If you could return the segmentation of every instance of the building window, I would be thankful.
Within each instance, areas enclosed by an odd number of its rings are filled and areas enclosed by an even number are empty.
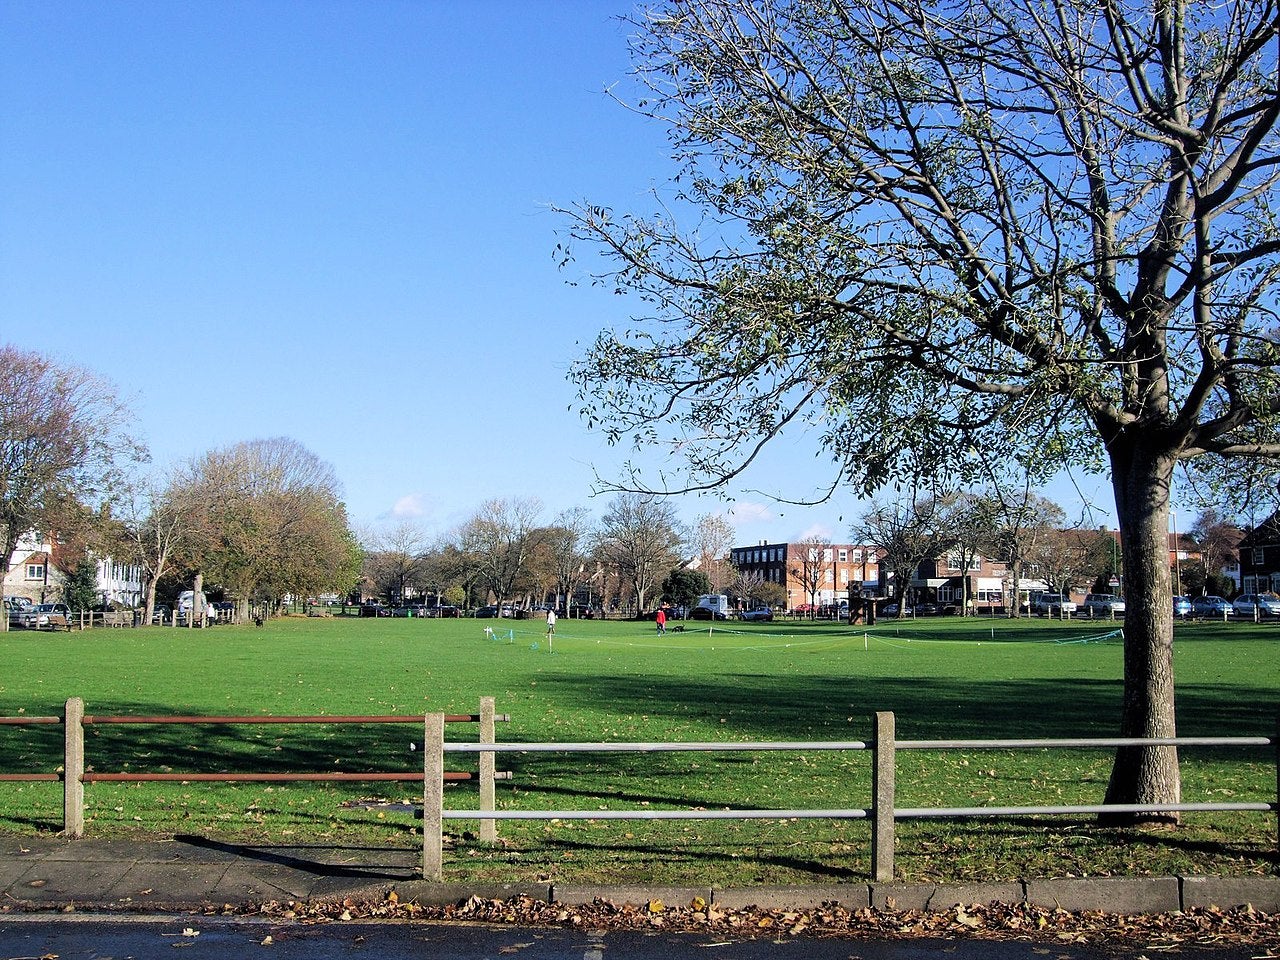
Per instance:
[[[843,548],[839,549],[838,559],[840,563],[848,562],[848,550]]]
[[[26,565],[26,580],[43,580],[44,576],[44,565],[33,563]]]
[[[1262,565],[1265,561],[1265,548],[1257,547],[1252,550],[1253,563],[1256,565]]]
[[[857,563],[862,562],[862,549],[854,549],[851,554],[851,561]]]

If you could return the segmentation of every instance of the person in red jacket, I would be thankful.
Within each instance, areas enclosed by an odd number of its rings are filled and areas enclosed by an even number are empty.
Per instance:
[[[656,614],[655,618],[657,633],[660,634],[664,634],[665,632],[666,615],[664,608],[659,608]]]

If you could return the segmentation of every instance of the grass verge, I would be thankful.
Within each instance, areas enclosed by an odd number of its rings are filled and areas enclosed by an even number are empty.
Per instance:
[[[1114,624],[941,619],[863,628],[807,623],[700,625],[659,638],[650,624],[562,620],[550,646],[540,624],[520,621],[324,620],[294,617],[264,627],[3,634],[5,669],[0,676],[0,714],[57,715],[67,697],[81,696],[92,714],[421,714],[427,711],[472,712],[485,694],[513,719],[498,730],[505,741],[858,740],[869,738],[872,713],[892,709],[901,739],[1105,736],[1115,733],[1120,709],[1121,644]],[[498,846],[477,844],[474,823],[449,820],[449,879],[750,884],[865,880],[870,868],[868,826],[863,821],[558,821],[501,822]],[[1276,819],[1265,814],[1189,814],[1177,830],[1103,831],[1086,818],[920,821],[899,823],[898,871],[911,881],[1126,874],[1261,874],[1276,870]],[[502,754],[498,762],[514,779],[499,786],[499,806],[528,809],[793,808],[865,807],[870,804],[870,754],[807,752],[764,754]],[[407,814],[352,808],[353,800],[410,801],[412,785],[216,785],[189,783],[88,786],[88,834],[191,833],[266,844],[416,845],[416,822]],[[225,727],[91,727],[86,755],[97,770],[413,770],[412,727]],[[1100,751],[912,751],[899,754],[899,806],[960,806],[1098,802],[1104,790],[1111,758]],[[1275,731],[1278,681],[1276,625],[1180,625],[1175,645],[1182,735],[1263,735]],[[1276,759],[1265,751],[1183,750],[1184,798],[1275,801]],[[0,830],[19,833],[59,829],[60,786],[0,783]],[[0,772],[54,771],[60,762],[61,730],[56,727],[0,727]],[[450,787],[448,806],[474,808],[474,792]],[[474,738],[474,732],[450,727],[449,737]]]

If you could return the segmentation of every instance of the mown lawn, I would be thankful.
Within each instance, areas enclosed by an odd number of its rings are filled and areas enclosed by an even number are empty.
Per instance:
[[[0,715],[58,715],[67,696],[81,696],[90,714],[374,714],[471,713],[486,694],[512,719],[498,730],[506,741],[866,740],[875,711],[894,711],[899,739],[1107,736],[1115,733],[1121,701],[1121,646],[1115,623],[938,619],[864,628],[806,623],[688,625],[687,632],[657,637],[652,624],[561,620],[550,649],[541,623],[467,620],[324,620],[292,617],[257,628],[102,630],[80,634],[1,634]],[[498,846],[481,846],[472,821],[447,821],[449,879],[795,883],[865,880],[870,868],[868,825],[861,821],[559,821],[500,821]],[[1277,870],[1274,815],[1189,813],[1179,830],[1102,831],[1087,818],[901,822],[897,871],[912,881],[1110,874],[1263,873]],[[801,752],[761,754],[499,754],[498,765],[514,777],[498,786],[500,807],[535,809],[746,807],[773,809],[865,807],[870,804],[870,753]],[[136,831],[202,835],[261,843],[414,846],[418,841],[412,815],[347,806],[355,799],[410,801],[412,784],[188,784],[89,784],[87,834],[101,837]],[[411,726],[89,727],[87,762],[99,771],[410,770],[420,765]],[[1105,751],[904,751],[899,754],[898,806],[1026,805],[1101,801],[1111,760]],[[1270,735],[1277,726],[1280,625],[1179,625],[1175,656],[1182,735]],[[1276,800],[1275,752],[1184,748],[1184,800]],[[56,832],[62,815],[60,785],[0,783],[0,831]],[[52,771],[60,764],[61,727],[0,727],[0,773]],[[446,800],[455,809],[475,808],[474,788],[457,786]],[[470,756],[449,755],[451,770],[475,766]],[[473,729],[450,726],[450,738],[475,739]]]

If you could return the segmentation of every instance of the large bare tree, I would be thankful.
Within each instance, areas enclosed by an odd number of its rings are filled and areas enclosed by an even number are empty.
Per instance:
[[[541,541],[543,531],[537,522],[542,510],[542,502],[535,498],[514,498],[509,500],[493,499],[485,502],[457,533],[457,546],[467,558],[478,579],[497,603],[514,599],[516,587],[527,572],[534,550]]]
[[[77,367],[61,366],[39,354],[6,345],[0,346],[0,582],[9,572],[11,557],[19,539],[31,531],[55,537],[66,526],[79,526],[86,515],[85,508],[107,502],[129,463],[144,459],[141,447],[127,435],[128,413],[112,386],[93,374]],[[0,617],[0,630],[8,629],[7,617]]]
[[[368,539],[363,567],[365,577],[373,582],[379,593],[393,603],[405,602],[411,593],[423,589],[428,567],[425,558],[428,545],[427,537],[418,525],[412,521],[404,520],[371,534]]]
[[[564,510],[557,516],[554,523],[544,531],[543,543],[546,553],[548,570],[556,595],[556,604],[568,613],[577,588],[587,576],[586,569],[589,558],[587,554],[591,525],[589,511],[581,507]]]
[[[155,609],[158,583],[169,571],[173,563],[184,555],[182,551],[198,513],[198,507],[188,498],[189,488],[175,478],[146,477],[137,479],[129,485],[126,496],[121,501],[118,517],[121,528],[120,539],[130,557],[139,565],[143,574],[144,605],[142,624],[150,625]]]
[[[799,549],[789,559],[792,564],[788,572],[790,577],[800,584],[802,591],[808,597],[809,615],[812,619],[816,614],[818,595],[832,567],[828,557],[833,548],[829,540],[818,537],[810,537],[801,540],[794,545]]]
[[[735,575],[729,559],[731,549],[735,544],[735,530],[722,514],[707,513],[698,516],[691,531],[691,552],[708,579],[712,593],[719,593],[727,586]]]
[[[679,561],[679,549],[685,539],[673,503],[656,496],[622,493],[613,499],[597,530],[596,555],[608,565],[617,569],[620,579],[631,587],[637,606],[637,613],[645,612],[646,604],[653,592]]]
[[[973,473],[973,453],[993,450],[1042,472],[1077,459],[1110,473],[1128,584],[1121,735],[1164,738],[1176,735],[1167,531],[1169,487],[1177,464],[1190,458],[1276,456],[1280,395],[1274,334],[1280,234],[1271,205],[1280,162],[1276,0],[760,0],[671,0],[634,17],[633,55],[644,95],[633,107],[670,125],[678,174],[657,215],[620,215],[594,204],[568,210],[567,259],[584,243],[607,259],[598,275],[612,289],[639,292],[652,324],[604,333],[576,368],[585,414],[615,438],[668,439],[689,457],[689,488],[717,486],[739,475],[771,437],[808,418],[836,460],[832,482],[867,489],[916,475]],[[1169,803],[1181,797],[1175,748],[1126,746],[1117,755],[1106,797],[1112,802]]]
[[[935,496],[905,497],[890,501],[872,501],[854,523],[852,532],[859,541],[878,545],[882,552],[879,565],[891,578],[892,594],[897,605],[897,618],[903,618],[907,608],[907,593],[923,562],[941,556],[956,545],[957,539],[951,527],[947,499]]]

